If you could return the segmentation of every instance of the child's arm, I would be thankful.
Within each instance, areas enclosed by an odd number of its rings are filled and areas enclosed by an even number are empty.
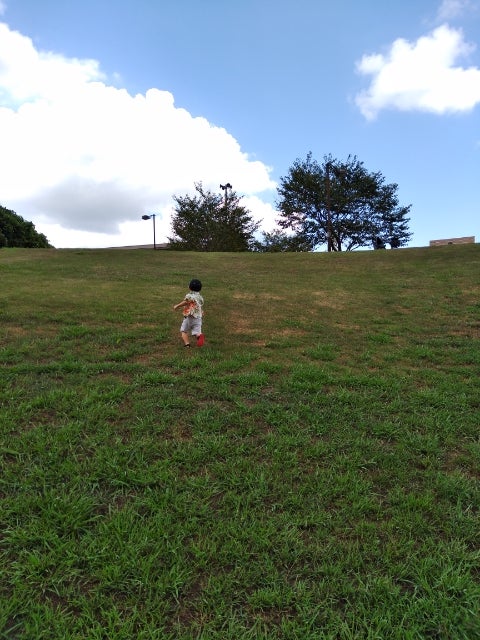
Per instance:
[[[184,299],[183,301],[173,306],[173,310],[177,310],[178,309],[186,306],[189,302],[188,300]]]

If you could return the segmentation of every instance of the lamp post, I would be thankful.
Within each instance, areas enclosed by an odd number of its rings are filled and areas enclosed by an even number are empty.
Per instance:
[[[227,203],[228,189],[232,189],[233,188],[231,184],[228,182],[224,185],[220,185],[220,188],[224,191],[225,197],[225,210],[227,207]]]
[[[151,215],[145,214],[146,215],[142,215],[142,219],[145,220],[153,219],[153,228],[154,250],[156,250],[156,235],[155,222],[156,214],[149,214]]]

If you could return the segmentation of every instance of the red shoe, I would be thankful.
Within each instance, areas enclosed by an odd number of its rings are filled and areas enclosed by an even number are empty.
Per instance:
[[[203,346],[205,341],[205,337],[203,333],[202,333],[197,336],[197,345],[198,347],[202,347]]]

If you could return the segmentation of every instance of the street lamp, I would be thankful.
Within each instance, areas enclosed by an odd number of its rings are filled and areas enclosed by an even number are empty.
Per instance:
[[[156,232],[155,226],[155,222],[156,214],[149,214],[151,215],[145,214],[146,215],[142,215],[142,219],[145,220],[153,219],[153,232],[154,246],[154,250],[156,250],[156,235],[155,230]]]
[[[229,182],[224,185],[220,185],[220,187],[225,193],[225,208],[227,208],[227,201],[228,189],[232,189],[233,188],[231,184]]]

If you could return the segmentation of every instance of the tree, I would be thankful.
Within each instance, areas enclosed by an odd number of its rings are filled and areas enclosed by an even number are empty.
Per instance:
[[[33,223],[25,220],[13,211],[0,206],[0,246],[11,247],[38,248],[52,248],[45,235],[37,232]]]
[[[276,229],[271,232],[262,232],[262,240],[255,243],[254,250],[263,253],[292,252],[299,252],[308,251],[309,249],[303,238],[297,235],[289,235],[285,232],[281,230]]]
[[[385,184],[385,179],[380,172],[368,172],[356,156],[350,156],[342,163],[326,155],[321,166],[309,153],[304,161],[297,159],[290,168],[289,174],[281,179],[278,189],[279,199],[276,204],[280,212],[278,223],[282,229],[289,229],[303,238],[311,251],[325,244],[333,251],[351,250],[372,245],[379,239],[388,244],[393,238],[397,247],[402,246],[410,239],[407,216],[412,205],[399,206],[397,194],[398,184]]]
[[[253,249],[255,241],[254,235],[260,225],[252,219],[249,211],[239,204],[240,198],[234,193],[225,191],[225,196],[204,190],[201,182],[194,185],[197,195],[173,196],[176,203],[175,211],[172,221],[173,238],[169,238],[171,248],[178,250],[209,251],[248,251]]]

